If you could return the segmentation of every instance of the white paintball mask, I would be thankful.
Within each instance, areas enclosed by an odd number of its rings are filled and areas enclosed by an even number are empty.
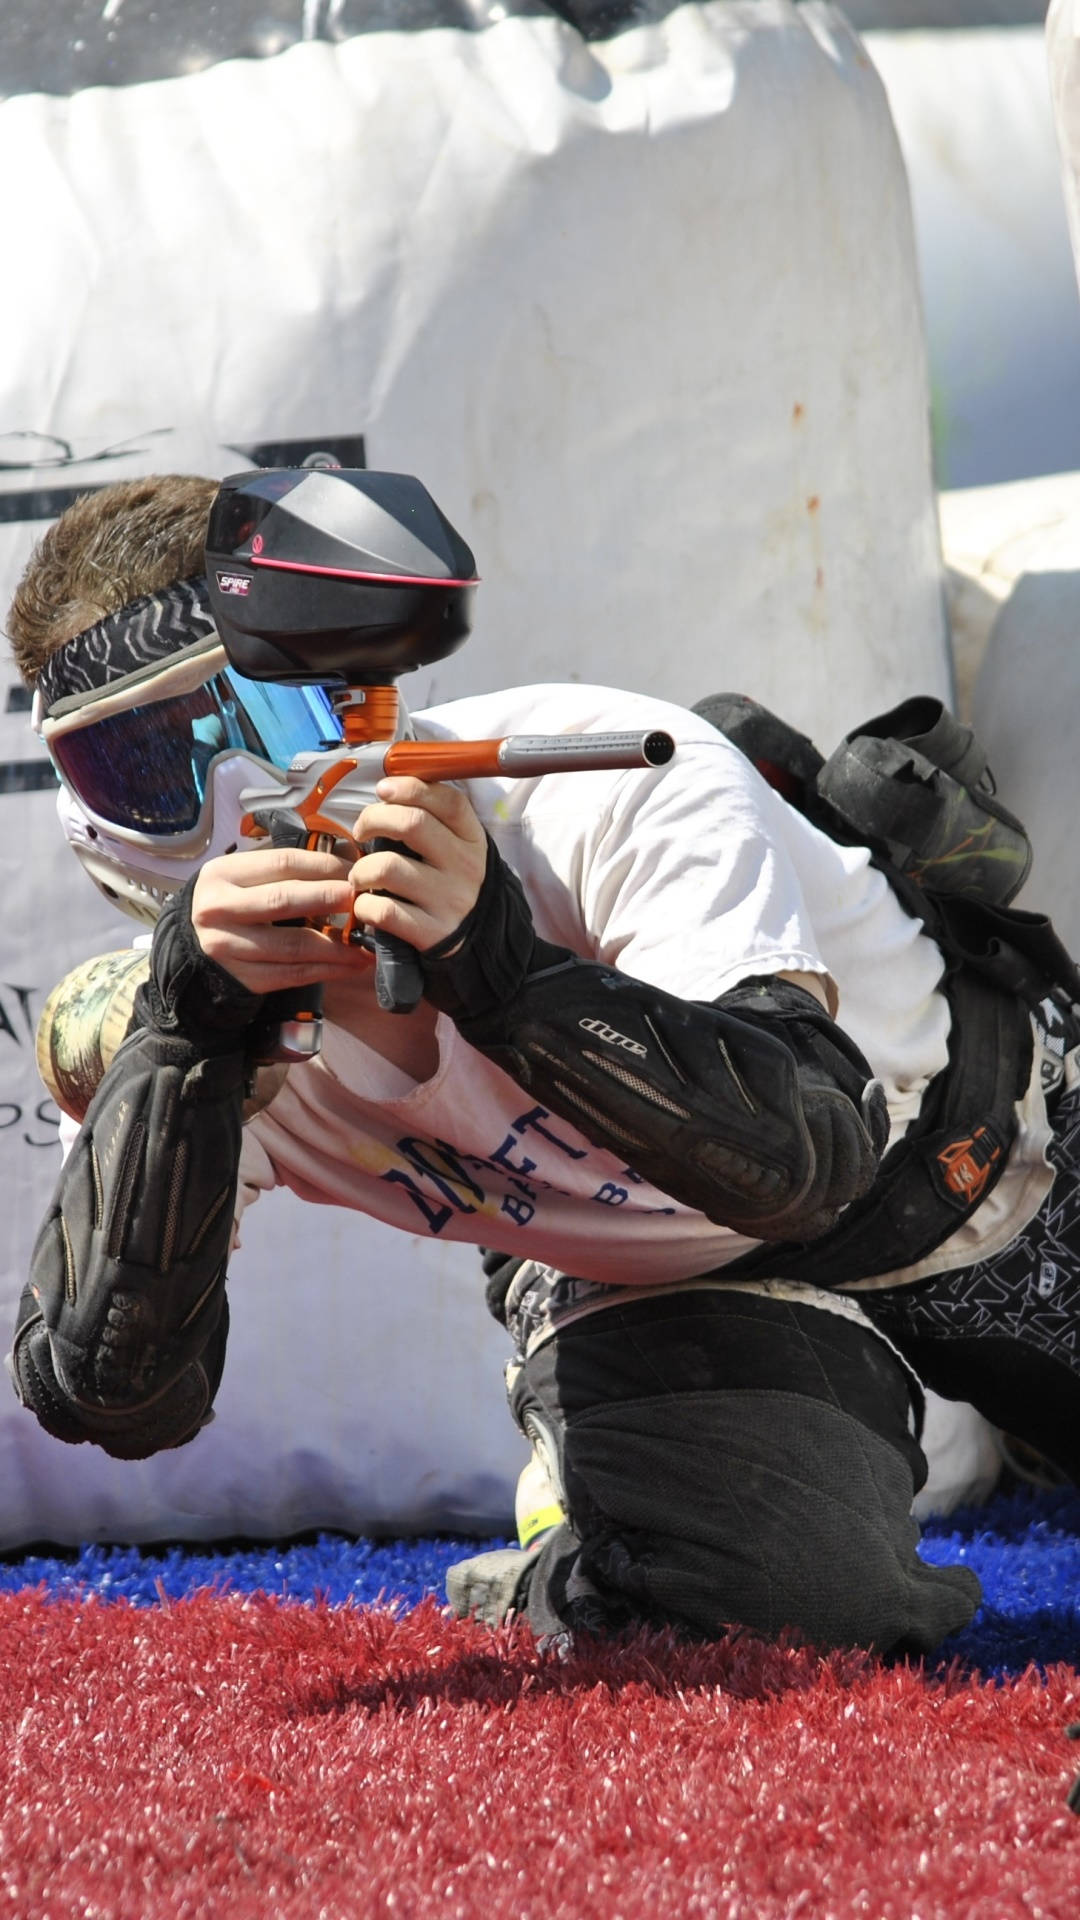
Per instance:
[[[33,723],[47,747],[61,783],[57,809],[67,839],[91,879],[112,902],[138,920],[153,924],[167,898],[183,886],[209,858],[258,843],[242,836],[245,790],[274,783],[298,754],[334,750],[342,741],[342,727],[324,687],[251,680],[231,667],[209,613],[204,580],[195,578],[138,600],[67,642],[44,666],[34,697]],[[407,737],[410,722],[401,702],[396,737]]]

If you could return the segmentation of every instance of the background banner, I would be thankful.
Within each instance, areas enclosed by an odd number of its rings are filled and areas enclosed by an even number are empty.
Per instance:
[[[35,538],[77,492],[132,474],[169,469],[223,474],[253,465],[328,459],[418,473],[475,550],[483,579],[471,645],[404,685],[411,706],[508,683],[567,679],[614,683],[688,702],[725,686],[759,696],[830,747],[846,727],[912,692],[949,693],[921,319],[906,178],[880,79],[844,16],[827,4],[737,0],[650,10],[612,38],[587,37],[546,9],[395,7],[349,38],[306,38],[273,59],[234,59],[67,92],[12,91],[0,110],[8,296],[0,313],[0,598],[5,605]],[[190,1448],[134,1469],[50,1442],[14,1404],[0,1408],[0,1540],[288,1531],[300,1526],[487,1526],[506,1515],[521,1450],[502,1406],[500,1332],[484,1318],[477,1260],[275,1196],[255,1210],[234,1268],[234,1341],[217,1423]],[[6,1153],[0,1321],[9,1326],[55,1169],[51,1112],[33,1077],[29,1033],[44,995],[67,966],[93,949],[126,944],[131,927],[95,897],[51,824],[50,778],[10,668],[0,735],[6,913],[0,955],[0,1150]],[[140,12],[103,11],[118,55]]]

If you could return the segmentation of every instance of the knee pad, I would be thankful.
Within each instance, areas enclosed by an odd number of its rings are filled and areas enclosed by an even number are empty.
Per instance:
[[[630,1607],[636,1617],[714,1635],[737,1623],[772,1636],[790,1628],[816,1643],[928,1651],[970,1619],[980,1598],[978,1584],[969,1570],[931,1567],[919,1559],[911,1503],[923,1460],[911,1427],[908,1375],[891,1349],[860,1321],[798,1300],[720,1288],[687,1290],[604,1310],[564,1330],[530,1359],[514,1386],[523,1425],[533,1401],[559,1433],[568,1518],[578,1540],[577,1582]]]

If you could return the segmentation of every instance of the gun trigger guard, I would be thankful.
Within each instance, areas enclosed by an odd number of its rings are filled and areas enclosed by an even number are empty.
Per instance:
[[[254,830],[252,837],[262,837],[268,839],[275,848],[304,847],[308,844],[309,828],[299,813],[290,808],[262,808],[247,817],[245,824]]]

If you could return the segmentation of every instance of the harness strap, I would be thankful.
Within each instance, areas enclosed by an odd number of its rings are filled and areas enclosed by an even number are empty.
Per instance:
[[[835,1228],[813,1242],[766,1245],[723,1268],[724,1277],[778,1275],[823,1287],[838,1286],[914,1264],[935,1249],[959,1227],[990,1192],[1003,1171],[1016,1130],[1015,1102],[1022,1096],[1030,1076],[1033,1046],[1029,1014],[1022,1003],[973,971],[961,969],[943,983],[952,1014],[948,1063],[929,1086],[917,1118],[884,1157],[870,1193],[847,1208]]]
[[[884,1158],[870,1193],[847,1208],[835,1227],[816,1241],[763,1246],[723,1269],[724,1275],[778,1275],[828,1288],[914,1264],[947,1239],[991,1191],[1005,1165],[1016,1130],[1015,1104],[1026,1089],[1032,1062],[1031,1015],[1049,996],[1062,1010],[1080,1003],[1080,974],[1046,917],[995,903],[980,891],[990,870],[984,866],[968,877],[974,894],[953,893],[899,866],[874,810],[905,828],[899,839],[919,838],[919,802],[926,812],[931,794],[913,783],[884,778],[876,763],[850,759],[849,746],[889,747],[893,732],[903,735],[905,754],[921,753],[978,792],[979,805],[1006,829],[1007,898],[1022,879],[1024,831],[993,797],[993,785],[974,737],[931,699],[914,700],[858,730],[827,763],[808,738],[747,697],[721,693],[699,703],[695,709],[730,739],[788,802],[838,842],[865,844],[902,904],[942,949],[949,968],[942,986],[952,1011],[947,1065],[926,1090],[917,1119]]]

